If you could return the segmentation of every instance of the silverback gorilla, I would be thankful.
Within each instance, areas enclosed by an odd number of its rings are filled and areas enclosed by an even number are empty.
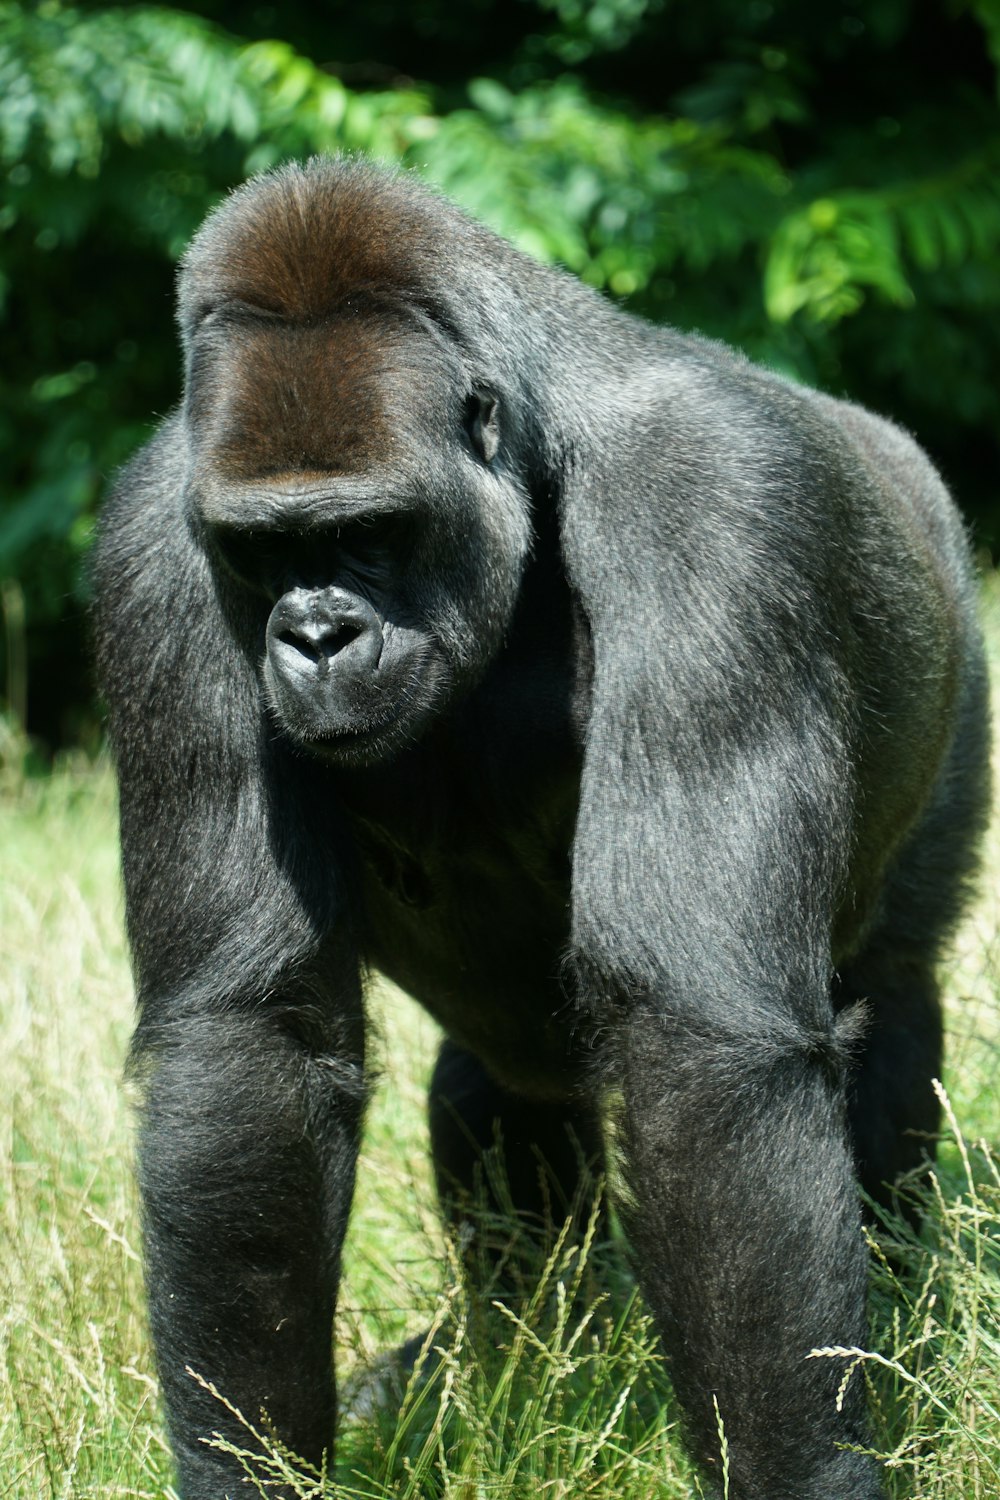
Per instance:
[[[439,1193],[454,1218],[499,1121],[513,1198],[527,1220],[541,1213],[540,1155],[570,1198],[586,1157],[601,1162],[603,1100],[618,1099],[624,1219],[644,1294],[660,1328],[694,1455],[720,1490],[715,1399],[726,1428],[733,1500],[875,1500],[860,1379],[837,1405],[843,1367],[812,1348],[865,1343],[865,1256],[856,1179],[874,1196],[919,1160],[936,1128],[941,1029],[934,963],[961,909],[986,802],[984,674],[964,534],[940,480],[910,438],[862,409],[786,382],[715,343],[643,324],[560,272],[537,265],[411,179],[352,160],[316,160],[252,180],[213,213],[187,252],[179,286],[187,381],[183,403],[116,483],[96,549],[97,652],[118,769],[128,924],[141,1007],[133,1054],[143,1088],[139,1162],[152,1330],[185,1500],[242,1494],[241,1471],[203,1439],[230,1419],[185,1369],[191,1367],[314,1463],[333,1440],[331,1325],[365,1095],[363,974],[376,967],[425,1003],[446,1032],[431,1091],[431,1131]]]

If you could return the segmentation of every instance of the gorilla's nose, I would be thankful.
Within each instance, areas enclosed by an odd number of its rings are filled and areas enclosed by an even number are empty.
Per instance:
[[[267,654],[283,672],[325,677],[331,671],[360,676],[370,674],[377,669],[383,645],[382,625],[374,609],[367,601],[335,586],[319,589],[296,587],[282,596],[274,606],[267,627]]]

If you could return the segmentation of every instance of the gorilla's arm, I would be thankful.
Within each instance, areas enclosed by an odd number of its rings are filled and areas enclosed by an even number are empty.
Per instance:
[[[585,780],[577,842],[574,946],[589,995],[617,995],[620,1018],[610,1045],[611,1081],[623,1091],[622,1147],[628,1192],[624,1212],[645,1293],[660,1326],[696,1455],[710,1471],[720,1462],[715,1400],[730,1444],[734,1491],[752,1497],[880,1494],[870,1462],[834,1445],[865,1442],[862,1382],[854,1380],[838,1412],[839,1362],[807,1357],[817,1344],[864,1345],[865,1258],[846,1130],[845,1090],[851,1022],[836,1022],[829,1004],[829,858],[838,846],[825,803],[841,797],[842,761],[831,726],[813,703],[816,719],[775,733],[756,725],[749,744],[736,744],[723,724],[668,771],[607,733],[596,735]]]
[[[836,1443],[865,1443],[862,1382],[854,1381],[838,1412],[839,1362],[807,1359],[816,1344],[864,1345],[865,1258],[846,1130],[845,1091],[851,1023],[836,1022],[829,1007],[829,942],[822,923],[830,892],[821,874],[807,884],[800,873],[817,862],[822,812],[805,801],[831,771],[816,735],[797,757],[782,745],[756,746],[714,775],[697,770],[697,803],[680,778],[660,777],[654,812],[647,793],[633,800],[636,772],[608,778],[595,760],[576,856],[580,885],[575,949],[581,958],[600,955],[589,969],[588,991],[618,994],[622,1022],[612,1045],[613,1080],[623,1091],[622,1147],[628,1192],[624,1214],[646,1295],[660,1326],[696,1454],[710,1471],[720,1460],[714,1397],[727,1430],[735,1491],[752,1497],[879,1494],[868,1460],[835,1451]],[[804,806],[790,816],[782,789],[798,783]],[[644,932],[648,951],[639,954],[629,936]],[[649,952],[650,935],[662,933],[662,945]],[[721,754],[715,742],[706,746],[706,761]],[[599,884],[588,879],[592,867],[605,872]]]
[[[659,1322],[696,1454],[710,1470],[719,1464],[717,1404],[729,1443],[734,1493],[749,1497],[876,1497],[881,1490],[871,1461],[838,1445],[865,1445],[863,1384],[855,1378],[840,1402],[841,1362],[808,1356],[817,1345],[865,1345],[865,1256],[847,1132],[846,1082],[860,1019],[833,1014],[830,992],[839,911],[858,929],[874,867],[859,870],[852,832],[865,794],[883,799],[877,817],[900,837],[926,793],[908,768],[862,788],[856,771],[865,723],[853,664],[878,672],[850,607],[856,589],[876,617],[885,605],[872,578],[838,579],[811,513],[849,506],[864,478],[831,440],[824,475],[810,474],[809,452],[776,428],[770,463],[740,464],[746,440],[738,431],[712,442],[678,412],[676,401],[662,445],[670,471],[650,463],[649,426],[634,454],[612,442],[564,499],[566,557],[592,632],[594,671],[574,859],[573,949],[583,996],[590,996],[608,1033],[609,1080],[622,1091],[626,1218],[645,1292]],[[923,704],[897,702],[886,683],[882,708],[932,717],[937,695],[947,703],[949,670],[944,628],[936,635],[924,624],[922,669],[911,678]],[[759,475],[789,476],[770,496]],[[686,466],[685,434],[703,461]],[[900,667],[907,649],[902,631],[894,647]],[[769,416],[762,403],[756,444]]]
[[[150,1312],[171,1430],[187,1500],[217,1500],[240,1471],[202,1441],[216,1431],[251,1449],[251,1438],[186,1370],[212,1382],[258,1427],[263,1406],[289,1446],[317,1464],[334,1428],[330,1338],[340,1247],[350,1199],[363,1095],[363,1031],[358,973],[343,893],[311,868],[309,830],[322,823],[330,800],[311,796],[307,769],[279,759],[250,689],[253,666],[231,642],[204,559],[192,545],[179,501],[183,451],[179,432],[168,427],[120,480],[97,559],[99,662],[109,693],[119,773],[127,906],[141,1009],[132,1062],[142,1085],[140,1160]]]

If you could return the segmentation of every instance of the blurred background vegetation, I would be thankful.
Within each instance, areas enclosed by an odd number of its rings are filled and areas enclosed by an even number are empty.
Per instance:
[[[792,376],[862,400],[913,429],[944,471],[985,549],[1000,550],[997,476],[1000,453],[1000,0],[517,0],[365,0],[124,7],[0,2],[0,589],[4,626],[2,694],[9,716],[35,737],[36,754],[100,739],[86,656],[86,557],[96,506],[110,474],[178,398],[179,368],[172,319],[173,264],[208,207],[247,174],[313,151],[362,150],[413,167],[534,255],[564,264],[638,313],[723,337]]]

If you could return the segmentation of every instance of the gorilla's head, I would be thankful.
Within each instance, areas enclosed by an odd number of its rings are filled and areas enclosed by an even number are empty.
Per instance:
[[[477,680],[500,644],[512,614],[530,541],[530,510],[509,430],[514,414],[497,377],[450,327],[433,300],[412,295],[420,248],[401,251],[398,196],[393,206],[391,240],[368,174],[335,174],[318,164],[283,171],[230,198],[200,232],[185,260],[179,311],[187,350],[186,415],[190,453],[188,491],[191,518],[244,645],[259,655],[262,688],[277,723],[298,745],[349,765],[381,761],[415,738],[444,703]]]

